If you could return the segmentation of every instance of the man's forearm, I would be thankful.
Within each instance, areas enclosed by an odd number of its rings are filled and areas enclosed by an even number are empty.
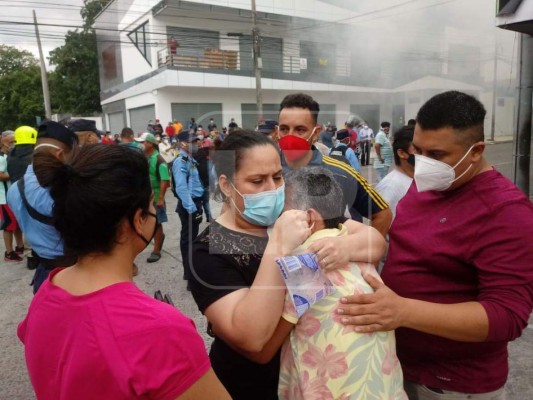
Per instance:
[[[372,226],[377,230],[384,236],[388,233],[392,220],[392,213],[389,207],[376,213],[371,216],[371,222]]]
[[[401,326],[453,340],[464,342],[482,342],[487,339],[489,330],[489,322],[487,314],[483,306],[477,302],[471,302],[452,304],[440,304],[404,298],[403,317]]]
[[[386,243],[384,237],[374,228],[352,220],[348,220],[343,224],[347,227],[349,234],[340,238],[344,243],[345,241],[350,254],[350,261],[366,262],[371,263],[376,263],[382,258],[386,248]]]
[[[170,186],[168,181],[162,181],[160,182],[159,199],[157,200],[162,201],[164,201],[166,192],[169,187]]]

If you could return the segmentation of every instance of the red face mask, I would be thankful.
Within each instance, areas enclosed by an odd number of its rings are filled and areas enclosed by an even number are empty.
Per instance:
[[[304,157],[311,147],[309,140],[313,135],[316,127],[312,132],[308,139],[307,139],[294,135],[289,134],[279,139],[279,146],[283,153],[286,159],[290,162],[298,160]]]

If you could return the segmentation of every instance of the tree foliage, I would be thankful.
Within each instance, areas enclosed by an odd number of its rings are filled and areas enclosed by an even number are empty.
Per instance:
[[[37,65],[37,61],[32,53],[24,50],[20,50],[12,46],[2,45],[0,43],[0,77],[11,73],[17,71],[33,66]]]
[[[0,130],[13,129],[21,125],[36,125],[35,116],[44,116],[44,102],[42,92],[40,69],[37,61],[33,55],[26,51],[21,51],[11,46],[6,46],[2,45],[0,48]]]
[[[99,92],[100,92],[96,39],[95,32],[86,31],[71,31],[67,33],[65,44],[50,53],[50,64],[56,67],[50,83],[54,107],[61,113],[71,113],[79,115],[91,115],[95,112],[101,112]]]
[[[84,21],[84,30],[89,31],[92,26],[97,15],[106,7],[110,0],[84,0],[84,5],[80,12],[82,17]]]
[[[84,22],[84,28],[81,32],[75,31],[69,31],[66,36],[65,44],[52,51],[49,58],[51,65],[55,66],[55,70],[49,74],[49,82],[51,97],[52,109],[54,113],[71,113],[81,115],[91,115],[96,112],[101,112],[98,64],[98,58],[95,34],[91,27],[97,14],[108,4],[110,0],[84,0],[84,6],[81,11]],[[35,125],[35,116],[44,116],[44,105],[40,73],[38,61],[30,52],[10,46],[0,45],[0,130],[12,129],[23,124]]]
[[[95,112],[101,112],[97,46],[95,34],[91,27],[98,13],[108,4],[110,0],[84,0],[84,5],[80,12],[84,22],[84,31],[69,31],[66,36],[65,44],[50,53],[50,64],[55,66],[50,85],[53,99],[52,103],[59,113],[71,113],[81,115],[91,115]]]

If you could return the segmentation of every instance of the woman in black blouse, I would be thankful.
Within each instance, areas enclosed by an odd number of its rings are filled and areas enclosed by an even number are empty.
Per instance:
[[[267,364],[261,365],[248,360],[242,354],[261,352],[274,334],[282,312],[284,301],[285,285],[275,261],[277,257],[288,255],[311,234],[306,212],[293,210],[282,213],[284,198],[284,186],[279,151],[268,137],[251,131],[235,131],[225,139],[215,153],[215,166],[218,178],[217,194],[224,202],[223,212],[193,243],[190,284],[193,296],[201,312],[206,315],[215,338],[210,354],[213,368],[233,399],[277,399],[277,391],[279,371],[279,355]],[[360,240],[359,250],[365,253],[361,260],[374,261],[381,256],[384,240],[377,234],[364,236],[369,241]],[[335,245],[324,244],[319,252],[319,259],[344,257]],[[367,228],[357,223],[355,232]],[[274,225],[268,236],[267,228]],[[347,244],[354,248],[353,237],[352,242]]]

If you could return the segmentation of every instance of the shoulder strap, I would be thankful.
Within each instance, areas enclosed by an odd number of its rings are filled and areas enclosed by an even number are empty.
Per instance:
[[[338,145],[338,146],[331,149],[329,153],[330,156],[341,156],[345,157],[346,153],[348,147],[343,145]]]
[[[31,218],[40,222],[47,225],[53,225],[53,218],[42,214],[36,210],[29,204],[25,195],[24,177],[22,177],[17,183],[18,188],[20,193],[22,202],[27,211]]]
[[[158,181],[161,181],[161,177],[160,173],[159,168],[161,164],[166,164],[166,162],[163,157],[159,154],[158,153],[156,160],[156,177]]]

